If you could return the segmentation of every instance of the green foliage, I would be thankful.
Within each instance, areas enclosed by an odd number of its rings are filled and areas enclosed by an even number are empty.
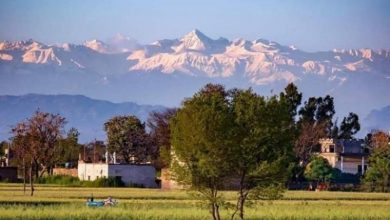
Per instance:
[[[300,104],[301,104],[302,98],[302,93],[299,93],[298,89],[293,83],[289,83],[286,87],[284,91],[285,92],[280,93],[280,99],[288,104],[288,111],[290,112],[291,116],[291,117],[295,117],[297,113],[297,109]]]
[[[78,177],[75,177],[67,175],[53,175],[51,176],[47,176],[41,177],[36,180],[36,183],[41,184],[53,184],[67,186],[80,186],[82,185]]]
[[[221,204],[221,199],[217,192],[223,187],[224,180],[230,173],[230,167],[233,162],[229,150],[232,149],[232,142],[230,138],[232,136],[233,120],[228,103],[227,94],[223,86],[208,84],[191,98],[185,101],[181,109],[179,109],[176,115],[172,120],[172,145],[174,150],[174,154],[177,160],[173,162],[172,166],[176,180],[183,184],[190,186],[201,194],[208,201],[213,219],[219,219],[219,207]]]
[[[74,177],[67,175],[53,175],[51,176],[47,176],[41,177],[36,180],[36,183],[41,184],[49,184],[65,186],[76,187],[124,187],[125,185],[121,179],[122,178],[110,177],[105,177],[99,178],[93,181],[80,181],[78,177]],[[133,187],[142,188],[145,187],[139,184],[131,184],[128,186]]]
[[[335,178],[335,174],[333,168],[331,167],[326,159],[322,157],[313,157],[310,162],[307,166],[304,173],[305,177],[310,180],[320,182],[327,182]]]
[[[77,162],[80,151],[81,146],[78,142],[78,138],[80,134],[77,129],[73,128],[71,128],[68,132],[66,137],[59,140],[56,147],[56,151],[54,156],[56,159],[56,164],[63,164],[69,162],[75,163]]]
[[[121,178],[111,177],[101,177],[103,178],[99,178],[93,181],[82,181],[82,185],[88,187],[124,187],[125,185]],[[134,183],[133,186],[135,186]]]
[[[369,158],[369,167],[365,175],[364,180],[366,184],[370,186],[371,190],[378,190],[384,192],[390,191],[390,145],[376,148]]]
[[[339,139],[352,139],[355,134],[360,130],[360,127],[359,118],[357,114],[350,112],[347,118],[345,116],[340,126],[340,130],[338,136]]]
[[[234,89],[226,92],[222,86],[209,84],[190,99],[186,100],[172,121],[172,142],[177,160],[173,162],[174,173],[179,181],[193,187],[207,198],[211,205],[220,206],[224,204],[223,198],[218,195],[217,191],[226,185],[231,183],[227,180],[239,181],[239,195],[237,209],[240,209],[240,217],[243,218],[243,210],[244,204],[250,194],[259,195],[264,198],[269,191],[269,197],[274,197],[286,180],[289,170],[289,165],[295,132],[293,112],[299,102],[299,94],[290,86],[291,94],[285,95],[281,98],[275,96],[267,99],[254,93],[251,89],[245,90]]]
[[[330,134],[333,123],[332,124],[332,119],[335,113],[334,104],[334,98],[328,95],[323,98],[323,97],[314,98],[316,97],[311,97],[305,102],[303,107],[301,108],[299,112],[300,118],[300,123],[306,122],[312,124],[326,124],[325,128],[326,128],[327,133],[328,137]]]
[[[140,121],[136,116],[117,116],[112,118],[104,124],[104,128],[107,133],[108,141],[108,148],[110,152],[116,152],[127,163],[133,162],[136,163],[145,162],[151,159],[147,157],[151,155],[151,153],[148,148],[150,145],[150,139],[145,130],[145,124]]]

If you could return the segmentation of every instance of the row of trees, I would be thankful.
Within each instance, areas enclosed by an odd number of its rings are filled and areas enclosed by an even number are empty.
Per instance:
[[[95,162],[109,159],[104,157],[106,151],[117,153],[118,158],[128,163],[136,163],[153,162],[157,168],[167,166],[160,157],[160,149],[166,148],[165,152],[169,151],[170,145],[167,143],[169,136],[167,128],[170,115],[174,114],[175,109],[164,112],[153,112],[148,120],[150,132],[146,133],[146,126],[136,116],[117,116],[110,119],[103,125],[107,133],[107,146],[103,141],[95,140],[89,143],[83,145],[78,143],[79,132],[74,128],[65,131],[66,119],[60,115],[37,111],[29,118],[15,125],[11,130],[12,134],[11,143],[2,142],[0,149],[0,157],[4,154],[3,149],[9,145],[13,153],[13,164],[19,167],[23,174],[24,186],[24,192],[26,189],[26,180],[29,179],[31,190],[31,196],[34,192],[34,179],[40,178],[45,174],[52,175],[54,166],[60,166],[66,163],[76,165],[79,155],[83,155],[83,160]]]

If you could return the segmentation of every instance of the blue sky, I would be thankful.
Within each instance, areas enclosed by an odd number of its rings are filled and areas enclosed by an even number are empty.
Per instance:
[[[368,47],[376,49],[390,49],[390,1],[384,0],[287,0],[262,1],[258,0],[201,0],[193,1],[175,0],[103,1],[85,0],[81,1],[71,0],[56,1],[52,0],[37,0],[33,1],[21,0],[0,0],[0,40],[19,40],[32,38],[47,43],[55,43],[66,42],[79,43],[85,40],[95,38],[104,40],[118,33],[132,37],[142,43],[149,43],[155,40],[165,38],[177,38],[196,28],[213,38],[223,36],[232,39],[240,37],[252,40],[260,38],[268,39],[287,45],[295,45],[302,49],[311,51],[320,50],[328,50],[334,48],[357,48]]]

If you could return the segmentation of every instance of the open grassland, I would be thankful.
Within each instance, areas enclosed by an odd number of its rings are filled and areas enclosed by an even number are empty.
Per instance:
[[[168,220],[182,219],[186,220],[195,219],[210,219],[210,215],[198,200],[193,199],[186,191],[167,191],[155,189],[111,188],[81,188],[46,186],[38,186],[35,196],[23,195],[21,184],[0,184],[0,219],[129,219],[164,219]],[[390,194],[376,193],[323,192],[288,191],[282,199],[275,201],[257,201],[247,208],[247,219],[390,219]],[[86,198],[92,195],[98,200],[112,196],[120,202],[117,207],[88,208],[85,204]],[[235,192],[224,192],[224,197],[232,203],[235,198]],[[223,219],[228,219],[232,210],[222,210]]]

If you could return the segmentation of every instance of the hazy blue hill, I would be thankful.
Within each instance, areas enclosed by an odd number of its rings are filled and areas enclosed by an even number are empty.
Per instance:
[[[378,129],[386,131],[390,131],[390,105],[387,106],[380,109],[378,109],[371,111],[364,120],[364,125],[367,129],[368,132],[372,130]]]
[[[80,95],[47,95],[30,94],[21,96],[10,96],[8,95],[0,96],[0,140],[9,137],[9,133],[11,126],[24,119],[28,118],[38,109],[45,112],[58,113],[65,117],[68,121],[67,128],[75,127],[81,132],[81,142],[92,140],[94,138],[104,139],[105,135],[103,128],[103,123],[108,119],[115,115],[135,115],[142,120],[146,120],[150,112],[165,109],[162,106],[140,105],[131,102],[115,103],[107,101],[93,99]]]

